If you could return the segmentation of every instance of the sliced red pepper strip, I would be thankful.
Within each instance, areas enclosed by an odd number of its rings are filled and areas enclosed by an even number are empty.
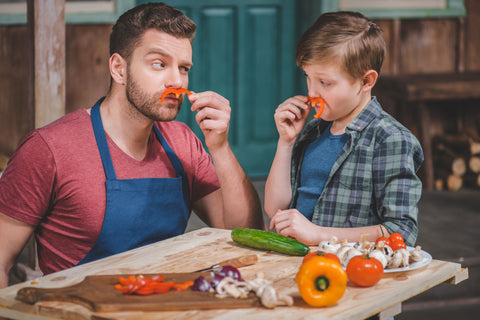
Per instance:
[[[160,275],[155,275],[157,276],[154,276],[150,279],[153,281],[159,282],[163,282],[165,280],[164,276]]]
[[[172,288],[178,291],[184,291],[190,287],[193,286],[194,282],[193,280],[188,280],[183,283],[175,283]]]
[[[169,282],[155,282],[150,284],[150,288],[152,288],[153,289],[155,293],[166,293],[176,284],[172,281]]]
[[[124,286],[120,284],[116,284],[115,287],[116,290],[120,291],[125,294],[127,294],[129,290],[128,287]]]
[[[146,286],[139,289],[134,292],[135,294],[144,295],[149,295],[154,293],[155,292],[154,289],[148,286]]]
[[[123,285],[127,285],[129,284],[129,280],[125,278],[121,277],[119,279],[120,284]]]
[[[169,94],[173,93],[177,98],[181,95],[179,94],[185,93],[189,96],[192,92],[184,88],[177,88],[179,89],[173,88],[167,88],[162,94],[160,100],[162,103],[164,100],[168,93]]]
[[[320,108],[316,114],[315,113],[314,118],[319,118],[323,112],[325,104],[324,100],[322,98],[318,97],[310,97],[309,95],[308,99],[312,107],[314,107],[318,104],[320,103]]]

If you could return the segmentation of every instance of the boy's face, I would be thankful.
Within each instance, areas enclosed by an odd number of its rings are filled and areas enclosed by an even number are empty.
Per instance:
[[[345,122],[345,126],[353,120],[368,103],[370,100],[370,92],[366,93],[362,88],[362,79],[353,79],[337,62],[328,62],[324,63],[313,63],[302,66],[307,78],[308,94],[312,97],[320,97],[324,99],[325,103],[325,107],[321,117],[323,120],[330,121]]]
[[[183,100],[182,95],[178,98],[168,95],[162,103],[160,97],[165,89],[170,87],[175,88],[186,88],[188,85],[188,73],[192,65],[192,49],[190,41],[185,38],[177,38],[166,33],[152,29],[146,31],[141,41],[135,49],[128,65],[126,92],[129,102],[139,111],[147,117],[153,120],[160,121],[169,121],[175,119],[178,114]]]

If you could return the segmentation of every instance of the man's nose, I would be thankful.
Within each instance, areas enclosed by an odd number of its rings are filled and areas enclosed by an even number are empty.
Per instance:
[[[178,88],[182,87],[182,80],[180,72],[178,69],[179,68],[171,68],[168,73],[167,78],[165,84],[166,87],[171,87]]]

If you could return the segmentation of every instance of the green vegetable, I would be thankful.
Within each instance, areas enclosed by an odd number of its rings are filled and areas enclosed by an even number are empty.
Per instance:
[[[310,248],[304,244],[296,240],[274,233],[256,229],[238,228],[234,228],[231,233],[232,240],[237,243],[254,248],[273,251],[283,253],[289,255],[294,255],[303,256],[310,252]]]

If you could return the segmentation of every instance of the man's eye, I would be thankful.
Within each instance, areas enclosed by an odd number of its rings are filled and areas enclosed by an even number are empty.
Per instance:
[[[155,62],[154,61],[153,66],[157,68],[162,68],[164,67],[164,63],[162,62]]]
[[[324,80],[320,81],[321,85],[326,86],[328,86],[330,83],[326,81],[322,81]]]
[[[189,67],[182,67],[180,68],[183,72],[187,73],[191,70],[190,69]]]

